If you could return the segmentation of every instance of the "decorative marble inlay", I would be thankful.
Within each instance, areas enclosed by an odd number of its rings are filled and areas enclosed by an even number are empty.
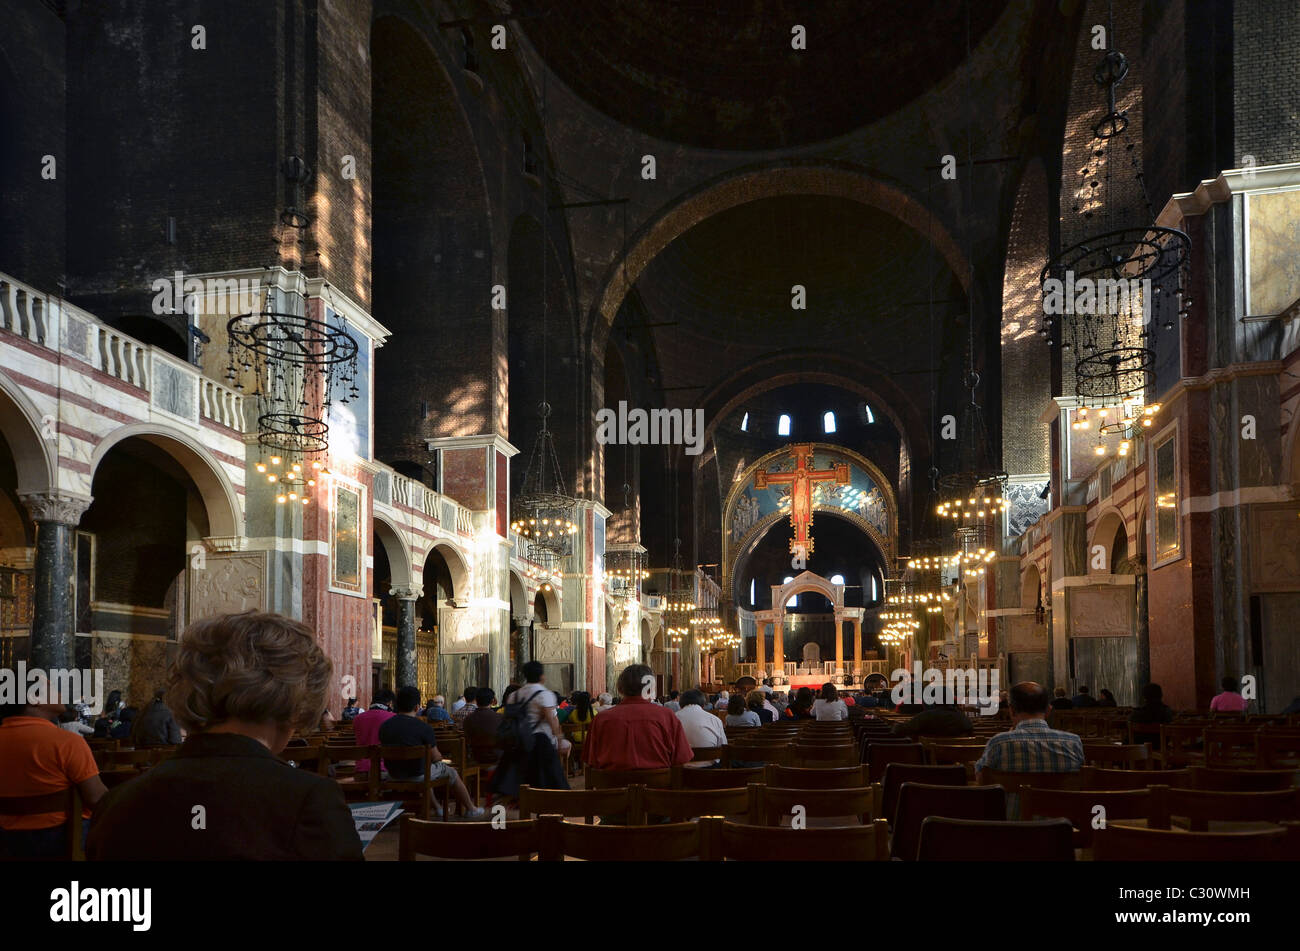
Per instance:
[[[552,664],[573,663],[573,639],[570,631],[558,628],[536,627],[535,632],[536,658],[539,662]]]
[[[1252,541],[1251,572],[1253,589],[1258,592],[1300,591],[1300,509],[1293,505],[1264,507],[1256,506],[1252,512]]]
[[[481,654],[489,653],[488,637],[485,624],[476,623],[478,612],[465,608],[453,608],[442,606],[439,609],[439,636],[441,653],[448,654],[468,653]]]
[[[153,377],[151,383],[151,401],[154,407],[167,413],[197,424],[198,418],[198,377],[155,355],[153,362]]]
[[[1012,652],[1047,651],[1047,627],[1037,622],[1034,614],[1005,616],[999,619],[999,623],[1006,626],[1007,636],[1007,651]]]
[[[1045,476],[1042,483],[1009,483],[1004,489],[1004,497],[1008,500],[1007,523],[1007,537],[1016,539],[1048,511],[1048,500],[1039,497],[1046,480]]]
[[[189,567],[189,622],[216,615],[254,610],[263,611],[267,609],[266,552],[214,552],[208,555],[202,568]]]
[[[1069,590],[1069,636],[1127,636],[1133,634],[1133,588],[1128,585],[1079,586]]]

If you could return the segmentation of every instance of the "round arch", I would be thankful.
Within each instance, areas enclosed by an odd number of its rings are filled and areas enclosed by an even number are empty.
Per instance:
[[[883,211],[931,239],[968,294],[970,271],[964,255],[946,226],[918,201],[880,176],[847,164],[816,162],[761,166],[729,172],[687,194],[638,230],[626,255],[613,261],[608,268],[593,307],[592,335],[601,346],[627,294],[647,265],[671,242],[704,219],[741,204],[768,197],[799,195],[843,198]]]
[[[450,542],[438,541],[423,553],[419,561],[422,566],[426,563],[431,555],[436,552],[441,556],[446,564],[451,578],[452,588],[451,596],[456,599],[469,597],[469,570],[468,563],[464,555]],[[426,591],[426,596],[431,594]]]
[[[1038,567],[1031,562],[1024,571],[1021,579],[1020,606],[1022,610],[1033,608],[1037,606],[1041,595],[1041,579]]]
[[[1103,510],[1096,522],[1088,545],[1087,554],[1090,574],[1096,570],[1092,568],[1092,554],[1095,547],[1099,545],[1104,548],[1106,564],[1103,574],[1111,571],[1111,560],[1114,553],[1114,542],[1118,533],[1123,530],[1125,543],[1127,546],[1130,534],[1128,527],[1120,510],[1112,506]]]
[[[57,483],[57,441],[41,439],[41,414],[20,387],[4,374],[0,374],[0,433],[7,443],[14,458],[17,471],[17,483],[16,490],[19,495],[44,494],[53,490]]]
[[[409,547],[403,542],[399,530],[384,516],[376,512],[373,517],[373,531],[383,548],[389,564],[391,585],[395,588],[411,586],[414,582]]]
[[[102,461],[113,447],[128,438],[137,437],[163,450],[185,470],[197,489],[206,509],[211,534],[215,537],[236,537],[242,535],[243,522],[238,495],[231,480],[209,450],[187,433],[149,423],[126,425],[113,431],[96,446],[90,462],[92,480]]]

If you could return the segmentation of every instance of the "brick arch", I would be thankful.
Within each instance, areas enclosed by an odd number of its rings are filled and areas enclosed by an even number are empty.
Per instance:
[[[211,535],[217,537],[237,537],[243,535],[244,526],[241,505],[234,484],[208,449],[187,433],[154,423],[140,423],[119,427],[97,444],[91,458],[89,478],[93,484],[94,475],[110,450],[119,443],[129,438],[137,437],[154,445],[165,452],[183,468],[192,481],[204,503]]]
[[[1003,466],[1015,475],[1044,474],[1050,469],[1048,429],[1037,421],[1051,400],[1051,352],[1046,341],[1038,335],[1042,310],[1039,277],[1048,260],[1050,208],[1047,175],[1043,162],[1035,157],[1023,167],[1013,207],[1003,277],[1000,341]]]
[[[615,259],[607,269],[593,307],[590,330],[597,348],[601,348],[627,293],[650,262],[675,239],[706,218],[742,204],[764,198],[795,195],[836,197],[868,206],[891,215],[932,240],[965,291],[969,293],[970,267],[949,229],[923,205],[897,185],[854,165],[819,162],[770,165],[729,172],[686,194],[647,223],[632,237],[626,254]]]
[[[1110,567],[1114,552],[1114,541],[1119,531],[1123,530],[1126,544],[1131,550],[1132,546],[1130,541],[1132,534],[1122,512],[1114,506],[1109,506],[1100,513],[1089,539],[1087,550],[1089,573],[1093,572],[1091,565],[1093,548],[1099,544],[1105,548],[1107,565],[1103,573],[1110,573]]]
[[[439,540],[422,553],[418,559],[422,571],[430,556],[436,552],[442,557],[447,566],[452,584],[451,596],[457,600],[470,597],[470,572],[468,559],[456,546],[447,541]],[[426,591],[426,597],[432,597],[434,593]]]

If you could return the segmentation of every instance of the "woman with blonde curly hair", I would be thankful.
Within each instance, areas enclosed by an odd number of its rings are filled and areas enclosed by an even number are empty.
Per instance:
[[[277,758],[295,731],[314,728],[324,712],[333,669],[309,627],[277,614],[247,612],[202,619],[184,631],[169,676],[165,702],[188,735],[176,755],[107,794],[95,811],[87,843],[87,858],[103,860],[361,860],[362,849],[351,814],[335,782],[290,766]]]

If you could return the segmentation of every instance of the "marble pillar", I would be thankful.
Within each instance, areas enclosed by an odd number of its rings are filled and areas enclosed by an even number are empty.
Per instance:
[[[399,618],[397,628],[395,667],[395,684],[397,688],[408,686],[418,686],[418,672],[416,638],[416,601],[422,594],[420,586],[409,586],[392,588],[390,594],[397,598],[399,603]]]
[[[28,664],[34,668],[70,668],[75,666],[75,532],[81,517],[90,504],[91,499],[51,494],[40,494],[21,497],[36,527],[33,586],[33,617]]]
[[[853,626],[853,644],[854,682],[860,681],[864,663],[863,659],[862,644],[862,619],[856,617],[852,620]]]
[[[1134,560],[1135,568],[1134,597],[1135,601],[1136,665],[1136,677],[1139,692],[1145,687],[1151,680],[1150,663],[1150,636],[1147,589],[1147,579],[1146,560],[1144,555],[1140,555]]]
[[[783,620],[779,619],[774,622],[774,638],[772,672],[774,677],[784,677],[784,661],[785,657],[783,635]]]
[[[510,680],[518,682],[522,681],[522,666],[531,660],[530,640],[531,622],[527,617],[520,617],[515,619],[516,627],[513,644],[515,656],[514,670],[510,671]]]
[[[756,678],[760,680],[763,678],[766,667],[765,660],[766,622],[760,622],[757,626],[756,649]]]
[[[843,623],[843,618],[837,614],[835,616],[835,632],[836,674],[839,675],[843,673],[844,669],[844,639],[842,627]]]

